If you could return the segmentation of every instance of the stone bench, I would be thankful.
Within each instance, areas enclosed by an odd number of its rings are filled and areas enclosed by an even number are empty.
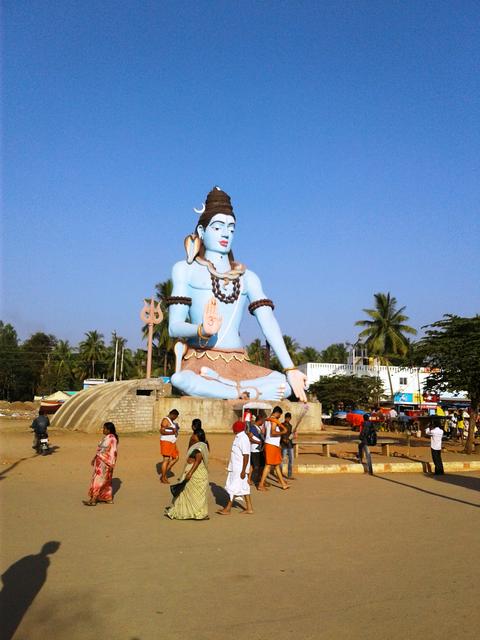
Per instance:
[[[390,457],[390,445],[395,444],[400,444],[400,441],[392,439],[385,439],[381,438],[383,439],[377,439],[377,446],[381,446],[382,454],[388,457]]]
[[[298,457],[299,451],[299,446],[305,447],[308,446],[322,446],[322,454],[327,456],[325,457],[330,457],[330,446],[332,445],[339,444],[339,442],[334,440],[322,440],[318,441],[297,441],[294,445],[294,458]]]

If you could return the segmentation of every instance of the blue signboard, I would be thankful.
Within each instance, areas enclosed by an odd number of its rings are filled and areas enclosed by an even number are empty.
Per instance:
[[[394,396],[394,402],[398,404],[409,403],[413,403],[413,393],[396,393]]]

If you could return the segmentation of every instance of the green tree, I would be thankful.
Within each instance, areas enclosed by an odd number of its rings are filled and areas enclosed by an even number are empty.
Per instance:
[[[313,347],[307,346],[302,349],[298,354],[297,359],[297,364],[302,364],[310,362],[321,362],[321,356],[319,352]]]
[[[79,345],[79,352],[80,358],[83,363],[88,364],[92,378],[95,378],[95,367],[98,362],[100,366],[97,370],[97,374],[104,364],[104,360],[106,353],[106,349],[103,335],[95,330],[93,330],[85,333],[85,339]]]
[[[50,358],[57,341],[55,336],[41,332],[36,332],[20,346],[23,357],[24,363],[22,378],[28,388],[30,396],[33,397],[36,393],[44,391],[42,381],[42,376],[45,377],[45,371],[50,369]]]
[[[314,394],[322,404],[322,408],[328,411],[342,403],[347,407],[355,408],[360,407],[368,408],[370,405],[378,403],[384,391],[382,382],[379,378],[371,376],[354,376],[335,375],[321,377],[317,382],[310,385],[308,391]]]
[[[427,326],[425,336],[418,344],[419,353],[423,356],[424,363],[432,367],[433,371],[427,380],[427,389],[440,392],[445,391],[455,392],[464,391],[468,393],[471,402],[469,430],[465,448],[466,453],[473,453],[475,425],[478,413],[480,398],[480,314],[473,317],[460,317],[455,315],[447,314],[442,319]]]
[[[375,309],[363,309],[370,319],[358,320],[355,325],[365,327],[359,334],[359,338],[364,339],[370,355],[377,356],[382,364],[386,365],[388,374],[391,397],[394,395],[390,372],[391,357],[406,355],[408,349],[406,333],[413,335],[417,333],[415,329],[406,324],[409,318],[403,313],[406,307],[397,308],[397,299],[388,293],[374,293]]]
[[[346,347],[344,343],[333,343],[321,352],[321,362],[331,363],[346,364],[348,359],[348,352]]]
[[[75,388],[74,363],[74,356],[72,348],[68,340],[59,340],[56,345],[52,353],[51,358],[54,367],[55,375],[55,386],[57,390],[69,390]]]
[[[283,335],[283,339],[288,352],[294,364],[297,365],[298,363],[300,347],[299,343],[293,338],[287,335]]]
[[[6,324],[0,321],[0,399],[10,401],[18,399],[19,387],[20,359],[20,353],[18,337],[16,330],[11,324]]]
[[[246,348],[249,357],[252,363],[259,366],[265,366],[265,349],[262,344],[260,339],[256,339],[250,343]]]
[[[116,379],[119,380],[120,376],[120,364],[122,349],[124,350],[126,345],[127,340],[118,335],[114,330],[111,335],[111,339],[110,343],[106,348],[104,357],[106,368],[106,376],[113,381],[115,373],[115,353],[116,355]]]
[[[147,359],[147,355],[146,350],[142,349],[137,349],[133,355],[132,362],[132,377],[140,379],[145,377],[146,365]]]

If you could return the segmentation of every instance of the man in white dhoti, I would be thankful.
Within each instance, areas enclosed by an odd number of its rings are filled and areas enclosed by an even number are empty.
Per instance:
[[[242,513],[253,514],[252,504],[250,494],[250,486],[248,480],[248,475],[250,467],[250,441],[245,431],[245,423],[240,421],[236,421],[232,428],[236,435],[233,441],[228,469],[228,473],[225,488],[230,497],[226,507],[216,512],[221,515],[230,515],[232,506],[236,497],[243,497],[245,501],[245,506],[241,505],[243,509]]]

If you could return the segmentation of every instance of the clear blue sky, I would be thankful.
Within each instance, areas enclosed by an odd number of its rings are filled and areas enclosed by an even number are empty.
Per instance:
[[[373,293],[390,291],[407,310],[412,325],[418,328],[448,312],[467,316],[479,312],[480,92],[480,5],[473,1],[201,1],[88,1],[7,0],[3,2],[3,196],[2,307],[0,318],[14,324],[23,340],[38,329],[77,343],[87,330],[118,331],[134,347],[141,345],[139,312],[144,297],[152,294],[155,283],[169,277],[172,264],[183,257],[183,237],[194,229],[194,211],[215,183],[231,194],[238,221],[234,256],[260,275],[267,293],[274,301],[282,331],[317,349],[356,337],[354,323],[373,302]],[[255,321],[249,318],[242,327],[246,342],[260,336]]]

